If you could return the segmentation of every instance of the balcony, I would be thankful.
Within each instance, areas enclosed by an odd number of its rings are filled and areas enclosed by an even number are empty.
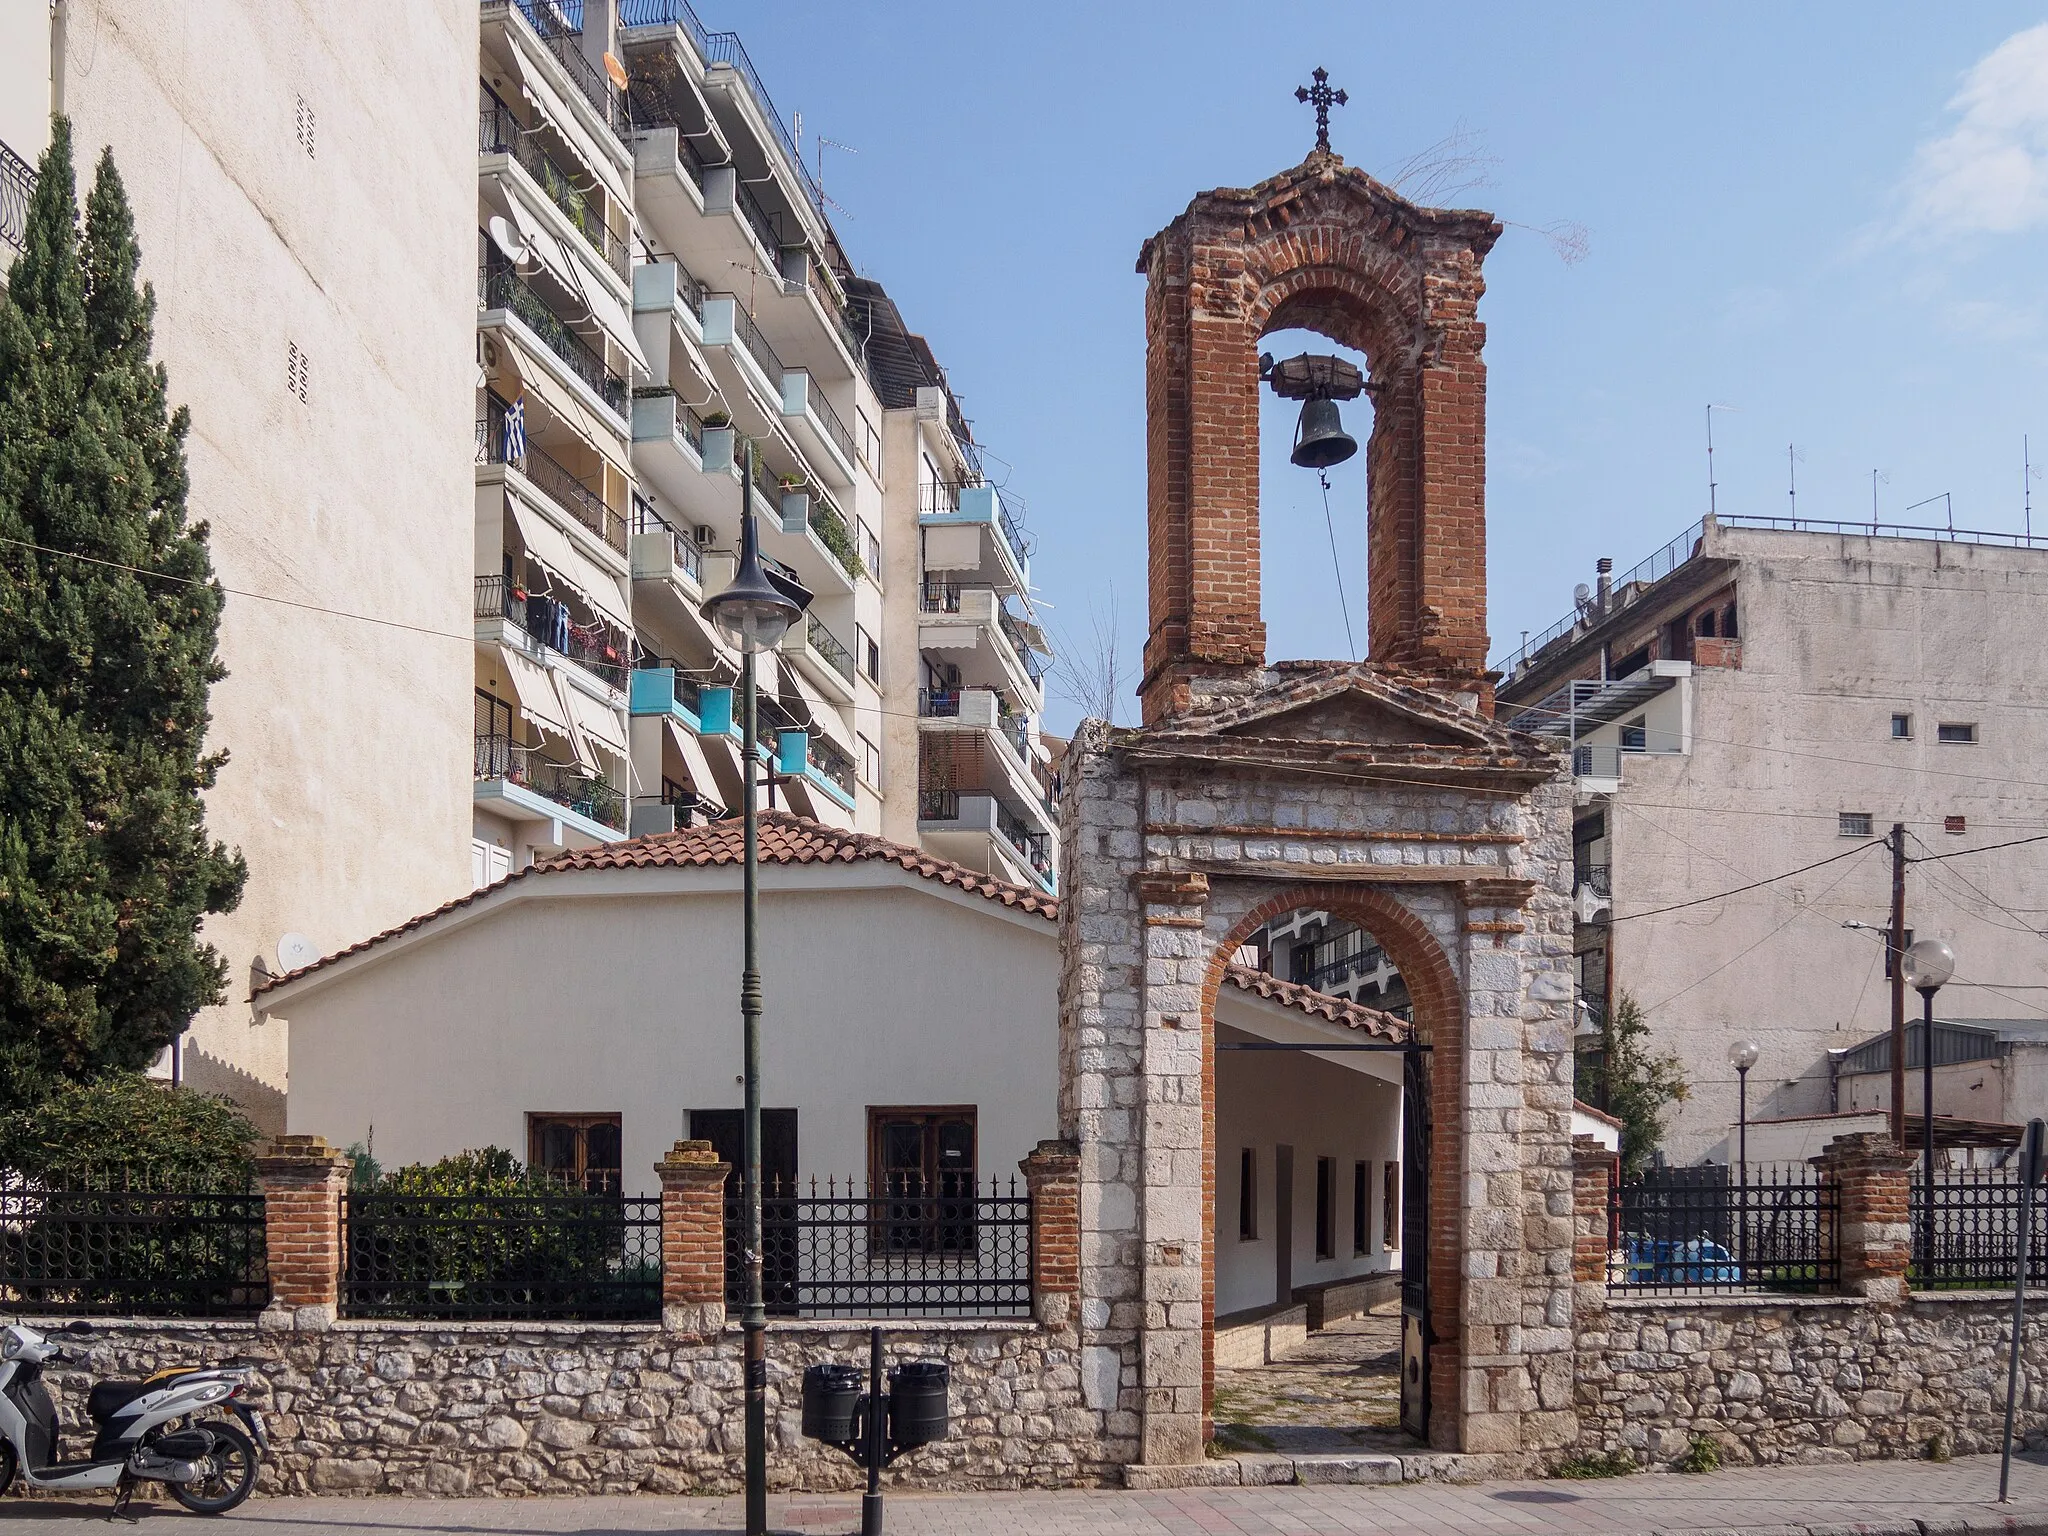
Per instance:
[[[637,496],[630,548],[632,579],[670,583],[681,589],[686,599],[695,603],[703,597],[702,557],[694,542],[663,520],[648,502]]]
[[[813,734],[807,745],[805,779],[849,812],[856,805],[856,776],[852,759],[828,738]]]
[[[563,216],[600,262],[622,280],[630,279],[629,238],[608,226],[590,196],[575,184],[575,179],[542,149],[535,133],[523,127],[508,107],[486,88],[484,104],[480,110],[479,153],[485,156],[505,156],[518,165]]]
[[[552,822],[597,843],[619,841],[626,835],[626,802],[621,792],[601,775],[544,758],[541,748],[520,745],[504,734],[477,734],[473,739],[473,777],[478,805],[514,821]],[[560,847],[567,842],[559,831],[546,841]]]
[[[571,619],[568,607],[555,599],[530,593],[501,575],[483,575],[474,579],[474,613],[480,640],[508,642],[544,661],[551,654],[582,669],[616,693],[625,691],[628,674],[624,649],[630,642],[614,635],[602,624],[581,625]]]
[[[742,425],[751,427],[750,436],[763,434],[782,417],[782,363],[744,307],[732,295],[710,295],[705,298],[702,313],[703,342],[715,367],[721,365],[719,381],[736,412],[744,405],[750,407],[754,423],[741,416]]]
[[[705,287],[687,268],[675,261],[645,262],[633,272],[633,300],[635,334],[647,358],[651,383],[655,388],[681,383],[695,395],[707,394],[702,383],[711,378],[702,352]]]
[[[960,669],[964,682],[1006,690],[1028,700],[1042,701],[1041,679],[1047,665],[1038,648],[1045,644],[1041,634],[1005,610],[1000,594],[990,587],[966,586],[927,577],[920,594],[919,648],[944,655],[945,660]]]
[[[781,653],[792,658],[803,673],[817,685],[826,696],[842,704],[854,702],[855,663],[852,654],[832,633],[815,612],[809,612],[802,625],[791,625],[780,645]]]
[[[921,489],[919,525],[938,536],[926,536],[926,569],[945,571],[982,571],[1001,576],[1007,589],[1022,593],[1028,586],[1028,541],[999,489],[991,485],[927,482]]]
[[[996,795],[987,791],[928,787],[920,788],[918,810],[920,839],[948,858],[1017,885],[1036,885],[1049,893],[1056,893],[1056,872],[1050,835],[1031,829],[1008,809]]]
[[[850,488],[854,480],[855,448],[851,432],[806,370],[786,370],[782,375],[782,417],[795,431],[799,444],[811,461],[825,470],[834,484]]]
[[[36,170],[4,143],[0,141],[0,248],[17,253],[25,248],[28,207],[36,181]]]
[[[1028,717],[1011,712],[998,693],[990,689],[971,687],[947,690],[921,690],[918,702],[920,732],[966,734],[981,743],[979,752],[965,746],[955,747],[961,762],[971,763],[976,777],[961,779],[962,787],[986,787],[996,791],[1040,830],[1052,831],[1056,819],[1034,774]]]
[[[629,553],[625,519],[605,503],[601,497],[545,451],[528,440],[522,453],[512,460],[507,457],[505,418],[508,406],[494,395],[487,397],[487,416],[476,423],[476,463],[483,465],[504,465],[522,475],[531,487],[620,556]]]
[[[864,573],[864,567],[854,546],[853,534],[842,512],[818,490],[779,490],[774,494],[779,499],[781,531],[787,535],[805,537],[808,543],[816,546],[837,568],[837,574],[850,591],[852,580]]]
[[[677,665],[638,666],[631,674],[630,709],[635,716],[664,715],[676,718],[695,734],[703,735],[703,706],[701,685]]]
[[[622,145],[628,126],[624,103],[602,68],[584,54],[582,44],[584,0],[482,0],[481,10],[485,20],[516,13],[564,73],[581,105],[610,137]]]
[[[488,236],[480,232],[479,241],[486,258],[478,268],[479,308],[487,314],[501,313],[518,322],[562,366],[565,372],[621,420],[627,416],[628,387],[625,380],[609,368],[600,354],[565,324],[512,267],[489,248]]]

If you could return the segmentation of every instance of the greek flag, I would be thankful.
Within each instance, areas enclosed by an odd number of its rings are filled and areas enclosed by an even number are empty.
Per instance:
[[[503,420],[503,456],[506,463],[522,464],[527,454],[527,443],[524,422],[524,398],[507,408]]]

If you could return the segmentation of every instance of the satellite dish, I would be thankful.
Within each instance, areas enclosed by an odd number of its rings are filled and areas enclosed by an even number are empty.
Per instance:
[[[281,936],[276,945],[276,955],[282,971],[288,973],[309,965],[319,958],[319,951],[311,939],[302,933],[288,932]]]
[[[531,244],[501,215],[494,215],[488,220],[487,228],[492,242],[504,255],[516,264],[523,264],[529,260],[533,253]]]

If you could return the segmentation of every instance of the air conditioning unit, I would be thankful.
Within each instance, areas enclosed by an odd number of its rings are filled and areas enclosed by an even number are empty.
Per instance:
[[[701,523],[694,528],[694,538],[697,545],[701,548],[711,548],[717,541],[716,529],[711,525]]]

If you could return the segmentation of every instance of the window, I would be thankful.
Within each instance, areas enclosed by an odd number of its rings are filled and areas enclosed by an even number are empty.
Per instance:
[[[1715,611],[1709,610],[1698,617],[1697,632],[1701,637],[1712,638],[1716,636],[1717,620],[1717,615]]]
[[[529,1113],[529,1167],[552,1181],[590,1193],[616,1194],[621,1191],[621,1117],[618,1113],[598,1114]]]
[[[1646,752],[1647,731],[1646,726],[1646,716],[1638,716],[1623,725],[1620,729],[1620,749],[1625,752]]]
[[[1334,1170],[1333,1159],[1321,1156],[1317,1161],[1315,1193],[1315,1254],[1318,1259],[1328,1259],[1334,1256],[1333,1228]]]
[[[1873,816],[1869,813],[1838,812],[1838,835],[1846,837],[1868,837],[1873,835]]]
[[[1354,1184],[1352,1205],[1353,1237],[1353,1255],[1364,1255],[1369,1251],[1370,1229],[1369,1200],[1370,1162],[1359,1161],[1354,1164]]]
[[[880,463],[880,446],[879,437],[872,423],[864,411],[857,408],[856,413],[859,430],[857,442],[859,456],[874,472],[879,473]]]
[[[1240,1150],[1240,1183],[1238,1209],[1239,1238],[1244,1242],[1257,1239],[1257,1194],[1255,1149],[1247,1147]]]
[[[855,660],[861,671],[869,680],[879,684],[879,649],[876,640],[863,626],[856,624]]]
[[[877,585],[881,584],[882,549],[878,539],[864,519],[857,519],[858,553],[864,568]]]
[[[1398,1246],[1399,1218],[1399,1183],[1400,1163],[1390,1160],[1382,1165],[1383,1180],[1382,1193],[1382,1250],[1393,1251]]]
[[[885,1252],[901,1253],[972,1253],[976,1244],[976,1110],[974,1106],[869,1108],[870,1192],[882,1197],[880,1229],[875,1238]]]
[[[1977,740],[1977,727],[1975,723],[1940,723],[1937,729],[1937,739],[1940,744],[1975,744]]]
[[[857,735],[859,751],[859,775],[871,787],[879,790],[881,786],[881,755],[876,745],[864,735]]]
[[[1967,823],[1965,815],[1947,815],[1944,820],[1944,831],[1949,834],[1964,834],[1967,830]]]
[[[1737,608],[1732,602],[1724,611],[1722,616],[1721,633],[1724,638],[1733,639],[1738,638],[1737,617]]]
[[[1650,661],[1649,647],[1643,646],[1623,656],[1612,664],[1609,674],[1614,679],[1626,678],[1647,667]]]
[[[1907,713],[1893,713],[1890,718],[1890,735],[1892,739],[1910,739],[1912,735],[1912,716]]]

